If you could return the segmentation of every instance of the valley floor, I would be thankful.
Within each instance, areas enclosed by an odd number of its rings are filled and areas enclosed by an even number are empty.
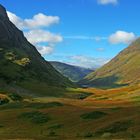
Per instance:
[[[140,95],[139,97],[140,90],[139,86],[135,86],[131,87],[105,90],[91,88],[83,89],[77,89],[87,93],[92,93],[87,98],[83,99],[60,98],[52,97],[41,97],[30,99],[26,99],[21,102],[15,102],[3,105],[0,106],[0,140],[91,140],[139,140],[140,138]]]

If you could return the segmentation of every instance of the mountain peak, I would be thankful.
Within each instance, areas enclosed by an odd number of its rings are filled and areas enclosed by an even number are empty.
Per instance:
[[[6,18],[7,17],[7,13],[5,8],[0,4],[0,19],[2,17]]]

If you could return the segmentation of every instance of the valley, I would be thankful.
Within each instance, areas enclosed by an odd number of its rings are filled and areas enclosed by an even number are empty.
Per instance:
[[[80,54],[80,50],[76,48],[79,55],[73,57],[69,53],[67,60],[77,61],[79,66],[84,63],[85,67],[66,64],[58,61],[47,61],[46,59],[38,48],[38,45],[47,43],[43,52],[47,50],[49,44],[53,50],[56,42],[62,43],[63,38],[59,35],[52,34],[46,30],[43,38],[43,42],[40,42],[40,36],[45,32],[38,29],[41,25],[43,29],[48,27],[50,22],[58,23],[60,17],[47,16],[40,13],[32,18],[34,19],[22,19],[13,14],[11,14],[13,18],[16,18],[16,22],[20,22],[20,26],[27,26],[23,29],[23,33],[11,20],[8,11],[0,4],[0,140],[139,140],[140,138],[140,55],[140,38],[133,37],[133,33],[129,33],[133,38],[130,45],[124,49],[115,57],[109,61],[99,58],[84,57]],[[71,43],[71,41],[67,42],[67,39],[100,41],[100,38],[81,36],[64,36],[66,46]],[[37,31],[41,34],[34,40],[39,42],[41,44],[31,44],[25,36],[28,30],[30,32]],[[90,63],[97,64],[94,66],[104,65],[101,67],[96,69],[87,68]],[[57,58],[60,56],[65,58],[62,53],[58,54],[53,55]],[[103,48],[98,48],[97,51],[103,51]],[[45,25],[41,22],[45,19]],[[102,38],[106,41],[106,36]],[[38,20],[38,16],[42,20]],[[39,34],[31,34],[33,36]],[[129,43],[125,41],[125,45]],[[50,53],[47,57],[51,57]],[[30,26],[33,22],[33,27]],[[90,58],[90,62],[87,60]]]
[[[21,140],[25,139],[42,140],[51,139],[49,140],[57,139],[55,140],[65,139],[72,140],[88,139],[107,140],[111,139],[136,140],[140,137],[139,133],[140,127],[140,123],[139,116],[140,108],[139,95],[140,89],[138,86],[134,87],[127,87],[115,89],[104,90],[92,88],[82,89],[75,89],[79,92],[90,93],[90,96],[84,99],[65,98],[51,97],[45,97],[25,98],[21,101],[13,101],[7,104],[0,106],[0,135],[2,140],[17,139]],[[77,94],[77,92],[74,93]]]

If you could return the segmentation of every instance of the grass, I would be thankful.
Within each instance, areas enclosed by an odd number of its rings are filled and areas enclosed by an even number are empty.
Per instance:
[[[0,94],[0,105],[1,105],[9,103],[9,100],[7,96],[2,94]]]
[[[0,124],[0,128],[4,127],[4,126]]]
[[[92,112],[86,113],[81,115],[80,117],[83,119],[99,119],[107,115],[108,114],[100,111],[94,111]]]
[[[88,132],[84,134],[84,136],[85,138],[89,138],[93,137],[93,133],[92,132]]]
[[[63,106],[63,104],[59,102],[50,102],[48,103],[31,103],[26,106],[26,107],[38,109],[42,109],[55,107],[59,107]]]
[[[103,128],[96,133],[100,133],[98,134],[102,133],[114,133],[123,132],[130,128],[133,124],[133,121],[131,120],[126,120],[122,121],[118,121],[104,128]]]
[[[19,115],[19,118],[24,119],[26,119],[32,122],[32,123],[39,124],[43,124],[49,121],[50,119],[50,117],[48,115],[38,111],[31,111],[33,112],[29,112],[21,113],[23,114]]]
[[[56,107],[61,107],[64,105],[62,103],[58,102],[51,102],[47,103],[33,102],[14,102],[0,106],[1,111],[2,110],[11,109],[21,109],[25,108],[40,109],[44,109]]]
[[[14,101],[22,101],[23,98],[18,94],[14,93],[10,93],[9,95],[8,93],[8,97],[12,99]]]
[[[140,132],[140,121],[139,116],[140,108],[139,104],[135,104],[134,102],[126,102],[126,99],[129,100],[133,98],[127,98],[129,99],[123,97],[123,102],[120,102],[123,96],[119,94],[125,91],[125,96],[132,95],[136,96],[137,92],[134,94],[135,88],[134,90],[126,88],[118,89],[105,90],[95,89],[83,89],[83,93],[84,92],[91,93],[95,93],[85,99],[81,100],[72,98],[44,97],[34,98],[33,100],[14,102],[3,105],[0,106],[0,123],[3,127],[0,128],[0,135],[1,139],[19,139],[17,138],[28,139],[42,140],[51,139],[70,139],[74,140],[87,139],[94,139],[96,140],[105,139],[109,140],[114,139],[139,139],[140,137],[139,130]],[[96,100],[96,97],[108,97],[112,100]],[[81,93],[82,91],[81,89],[75,89],[74,94],[76,92]]]
[[[11,103],[0,106],[0,110],[5,110],[9,109],[7,110],[12,109],[10,110],[15,109],[13,110],[17,109],[21,109],[25,107],[25,104],[17,102],[18,103]]]
[[[55,124],[50,126],[49,125],[48,129],[59,129],[63,127],[63,125],[61,124]]]

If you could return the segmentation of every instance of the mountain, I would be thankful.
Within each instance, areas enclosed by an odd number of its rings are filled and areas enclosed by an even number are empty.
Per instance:
[[[137,39],[137,40],[132,43],[129,47],[125,49],[121,52],[114,58],[108,63],[99,69],[94,72],[93,72],[88,75],[82,80],[78,83],[82,85],[83,85],[99,87],[115,87],[127,85],[131,85],[140,83],[140,38]]]
[[[85,77],[85,76],[93,71],[94,70],[88,69],[90,68],[85,68],[77,66],[67,64],[59,62],[54,61],[50,61],[50,62],[54,68],[60,72],[62,74],[70,79],[71,81],[76,82],[80,80]]]
[[[39,85],[44,85],[43,88],[47,86],[62,87],[73,86],[73,83],[62,75],[52,67],[53,66],[42,57],[34,46],[27,41],[23,34],[9,19],[7,15],[6,10],[1,4],[0,7],[0,88],[3,88],[4,82],[6,86],[7,85],[12,87],[16,85],[17,86],[32,90],[34,86],[35,87],[39,86]],[[41,86],[39,88],[40,91],[42,89]]]

